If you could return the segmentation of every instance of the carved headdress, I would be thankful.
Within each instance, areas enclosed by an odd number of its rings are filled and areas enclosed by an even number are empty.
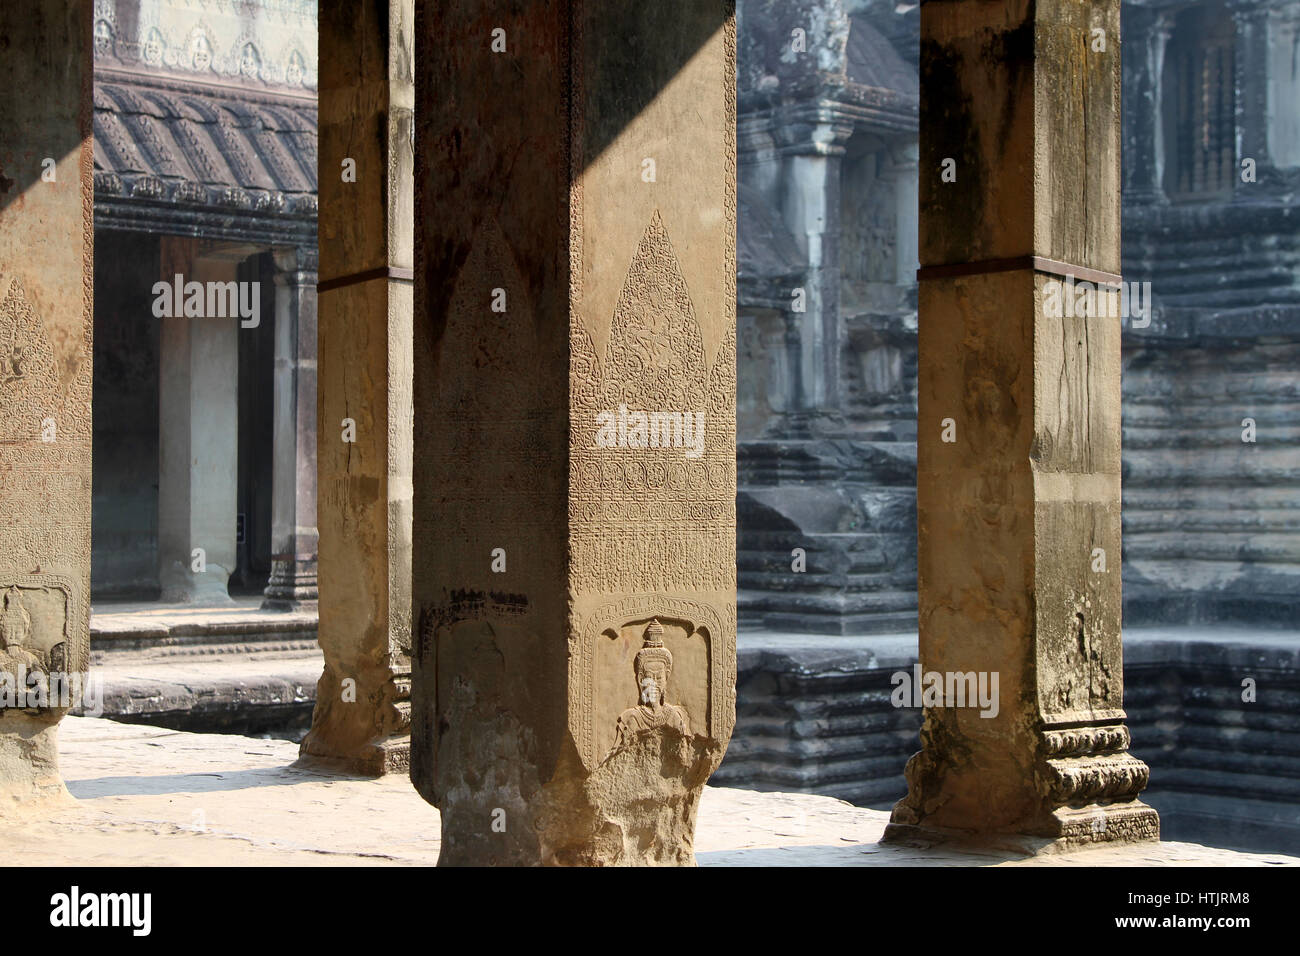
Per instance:
[[[636,655],[634,663],[635,668],[639,673],[645,665],[652,661],[661,661],[665,664],[666,673],[671,674],[673,659],[671,652],[667,649],[663,642],[664,629],[660,622],[655,617],[645,629],[643,640],[643,647]]]

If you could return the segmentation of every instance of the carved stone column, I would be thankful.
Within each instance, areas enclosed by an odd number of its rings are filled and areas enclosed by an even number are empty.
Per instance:
[[[1125,13],[1128,34],[1136,38],[1124,60],[1124,101],[1133,106],[1133,113],[1124,125],[1128,138],[1125,148],[1130,160],[1123,164],[1125,203],[1165,204],[1167,200],[1163,187],[1165,164],[1164,124],[1164,67],[1165,51],[1172,32],[1172,12],[1133,5]]]
[[[781,120],[783,168],[783,220],[808,262],[804,277],[805,311],[796,315],[800,345],[800,411],[806,421],[837,422],[841,416],[839,387],[842,341],[840,310],[840,208],[842,159],[853,124],[828,109],[803,105]]]
[[[730,5],[686,1],[535,4],[455,0],[420,8],[419,45],[413,601],[419,612],[413,683],[412,780],[441,811],[443,864],[692,864],[695,815],[703,785],[721,759],[735,719],[735,32]]]
[[[317,249],[307,248],[275,251],[275,411],[273,431],[272,568],[262,607],[289,609],[313,603],[317,600],[317,565],[318,533],[316,525],[317,361],[317,317],[316,313]]]
[[[88,671],[91,483],[92,261],[91,5],[38,0],[29,4],[1,4],[0,107],[0,515],[0,788],[0,812],[12,802],[65,794],[58,772],[57,723],[70,705],[81,701],[59,687],[80,688]]]
[[[1237,120],[1236,136],[1238,147],[1233,184],[1238,199],[1257,202],[1265,192],[1277,192],[1280,185],[1270,144],[1270,125],[1277,122],[1276,115],[1295,108],[1280,102],[1270,103],[1270,68],[1281,59],[1283,73],[1294,75],[1294,51],[1286,47],[1281,57],[1271,56],[1272,32],[1278,26],[1277,15],[1282,12],[1263,0],[1230,0],[1228,6],[1234,22],[1235,46],[1235,113]],[[1242,182],[1240,162],[1244,158],[1254,159],[1256,166],[1256,183]]]
[[[919,182],[918,151],[917,144],[913,141],[895,148],[891,171],[894,177],[896,230],[895,239],[895,281],[900,287],[909,288],[916,280],[919,226]]]
[[[925,712],[921,751],[907,763],[908,794],[894,809],[890,838],[1004,835],[1030,847],[1158,838],[1158,815],[1136,798],[1149,778],[1146,765],[1129,754],[1122,691],[1120,539],[1120,318],[1052,316],[1046,285],[1065,276],[1117,280],[1120,260],[1119,1],[1082,4],[1069,0],[1017,0],[1002,4],[932,2],[921,7],[921,231],[918,483],[920,646]],[[1106,52],[1093,51],[1094,28],[1106,33]],[[954,160],[955,182],[943,182],[944,160]]]
[[[318,319],[318,417],[319,639],[325,659],[310,730],[300,748],[304,757],[330,758],[355,772],[377,774],[407,769],[409,760],[411,340],[413,25],[413,0],[366,0],[362,3],[321,5],[319,57],[332,68],[322,71],[319,102],[320,172]]]

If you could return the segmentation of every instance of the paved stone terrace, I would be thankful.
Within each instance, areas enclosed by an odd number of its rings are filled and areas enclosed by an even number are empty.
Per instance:
[[[436,862],[439,848],[438,816],[400,775],[376,780],[334,776],[293,766],[298,747],[285,741],[216,734],[193,734],[99,719],[68,717],[61,726],[61,767],[73,798],[41,815],[0,807],[0,841],[9,857],[33,865],[428,865]],[[966,865],[1229,865],[1300,865],[1300,858],[1271,854],[1251,854],[1178,843],[1092,850],[1030,859],[921,850],[877,844],[888,815],[822,796],[708,788],[703,799],[697,835],[697,858],[701,865],[850,865],[889,866]]]

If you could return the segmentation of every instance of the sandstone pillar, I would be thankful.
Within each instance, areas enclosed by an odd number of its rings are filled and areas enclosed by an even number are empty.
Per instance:
[[[413,26],[413,0],[370,0],[355,4],[322,5],[318,52],[330,69],[322,71],[319,102],[320,147],[318,417],[319,638],[325,658],[311,729],[300,748],[304,757],[335,759],[354,771],[377,774],[406,769],[409,760],[411,343]]]
[[[1144,39],[1124,57],[1126,100],[1134,106],[1135,114],[1130,116],[1125,128],[1130,138],[1126,147],[1132,157],[1150,157],[1150,160],[1132,161],[1123,166],[1125,200],[1134,203],[1162,204],[1167,202],[1163,184],[1165,164],[1164,107],[1164,67],[1165,53],[1172,30],[1172,12],[1134,5],[1124,15],[1132,21],[1129,33]]]
[[[15,801],[64,793],[57,767],[57,723],[73,700],[71,693],[49,693],[83,681],[88,667],[91,481],[92,261],[93,257],[90,5],[51,0],[0,5],[0,203],[0,773],[0,813]]]
[[[1136,798],[1149,778],[1145,764],[1129,754],[1122,702],[1120,555],[1120,318],[1053,316],[1047,286],[1068,274],[1084,279],[1117,279],[1120,262],[1119,1],[1019,0],[1005,3],[932,2],[921,7],[921,176],[918,489],[921,668],[944,681],[943,694],[927,703],[921,750],[906,767],[910,793],[895,808],[890,836],[1016,834],[1033,847],[1158,837],[1158,816]],[[975,701],[977,680],[990,692],[992,707]],[[1096,30],[1105,31],[1105,51],[1095,49]]]
[[[206,284],[238,282],[238,265],[249,253],[244,247],[203,246],[195,239],[163,237],[160,281],[174,284],[175,276],[204,285],[204,316],[186,318],[183,313],[161,319],[158,547],[161,599],[166,602],[217,604],[231,603],[227,584],[236,562],[238,415],[238,338],[241,322],[238,315],[207,315]],[[175,303],[175,312],[182,313],[183,302]]]
[[[1296,29],[1286,30],[1287,20],[1294,20],[1294,13],[1285,7],[1255,0],[1236,0],[1228,5],[1234,24],[1235,81],[1234,86],[1237,149],[1233,185],[1239,200],[1258,201],[1264,191],[1284,191],[1285,178],[1277,176],[1277,165],[1287,165],[1287,152],[1294,163],[1297,158],[1295,149],[1283,148],[1281,158],[1274,155],[1274,137],[1293,138],[1297,124],[1289,120],[1294,111],[1295,80],[1294,53]],[[1255,161],[1255,182],[1243,182],[1240,163],[1245,157]]]
[[[786,129],[787,142],[781,146],[787,184],[782,211],[785,224],[808,261],[803,283],[805,312],[797,314],[800,344],[800,402],[803,415],[839,417],[841,345],[839,298],[841,278],[839,265],[841,170],[845,145],[853,126],[833,116],[805,117],[795,115]]]
[[[317,601],[316,460],[317,425],[316,378],[316,308],[317,252],[316,248],[283,249],[275,252],[275,323],[272,524],[272,568],[263,603],[263,607],[289,609]]]
[[[413,677],[412,780],[441,811],[443,863],[690,864],[700,789],[720,760],[735,719],[735,32],[731,9],[685,0],[527,4],[457,0],[420,7],[417,157],[413,606],[419,610]]]
[[[908,288],[916,279],[919,220],[919,174],[917,148],[915,142],[899,148],[893,159],[892,169],[895,191],[895,221],[896,225],[895,242],[895,281],[900,287]]]

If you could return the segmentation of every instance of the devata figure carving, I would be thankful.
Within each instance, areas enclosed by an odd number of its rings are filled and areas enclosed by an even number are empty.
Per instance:
[[[31,628],[31,618],[21,598],[18,587],[11,587],[5,590],[3,598],[3,610],[0,614],[0,660],[0,671],[17,674],[23,671],[30,672],[44,669],[44,662],[25,647]]]
[[[616,748],[620,749],[630,744],[638,733],[663,727],[672,727],[684,737],[690,737],[689,721],[684,708],[666,702],[667,687],[673,664],[672,654],[663,643],[664,629],[656,617],[645,629],[642,648],[636,655],[634,664],[639,696],[639,704],[624,711],[618,718]]]

